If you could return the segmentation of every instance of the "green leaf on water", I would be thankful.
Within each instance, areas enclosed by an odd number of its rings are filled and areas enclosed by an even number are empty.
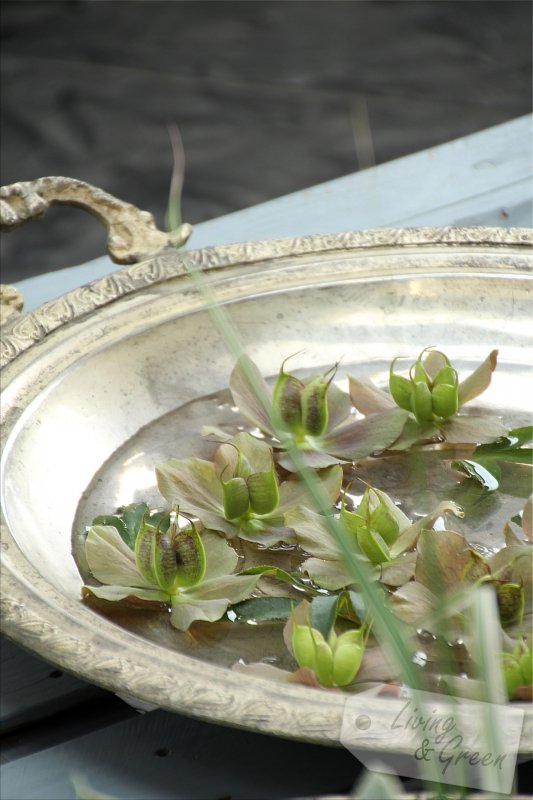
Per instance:
[[[533,464],[533,448],[524,446],[533,441],[533,425],[511,430],[506,436],[500,437],[491,443],[479,445],[474,451],[470,459],[457,460],[452,462],[451,466],[479,483],[485,491],[492,492],[499,488],[502,476],[501,462],[517,464]]]
[[[294,602],[290,598],[282,597],[268,597],[264,597],[250,598],[234,605],[228,610],[227,614],[230,615],[232,611],[235,615],[235,621],[239,622],[262,621],[273,621],[287,619],[290,615],[292,606]]]
[[[334,624],[337,615],[338,595],[330,595],[328,596],[319,596],[314,598],[311,604],[310,617],[312,628],[318,630],[326,640]]]

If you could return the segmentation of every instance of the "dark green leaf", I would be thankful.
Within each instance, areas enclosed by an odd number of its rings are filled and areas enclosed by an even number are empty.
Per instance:
[[[286,619],[290,616],[293,601],[285,597],[259,597],[245,600],[230,607],[229,611],[235,613],[237,622],[262,621],[270,621]]]
[[[115,515],[101,515],[94,518],[91,525],[102,525],[115,527],[126,544],[130,546],[129,534],[123,520],[119,517]]]
[[[495,491],[499,486],[499,480],[501,476],[501,471],[498,465],[490,462],[487,464],[468,459],[469,460],[457,460],[452,462],[451,467],[464,473],[469,477],[477,481],[482,487],[488,491]]]
[[[128,544],[133,547],[144,515],[149,511],[149,506],[144,502],[132,504],[125,507],[122,513],[122,516],[127,530],[129,539]]]
[[[261,575],[274,578],[282,582],[288,583],[309,593],[316,593],[309,585],[302,582],[299,578],[292,574],[288,573],[280,568],[267,565],[259,565],[244,570],[238,574],[247,575],[259,574]]]
[[[364,622],[366,615],[366,608],[363,596],[359,593],[352,590],[348,591],[352,607],[360,622]]]
[[[331,595],[329,596],[320,596],[313,598],[311,605],[311,626],[320,632],[326,639],[330,631],[334,624],[337,613],[338,595]]]

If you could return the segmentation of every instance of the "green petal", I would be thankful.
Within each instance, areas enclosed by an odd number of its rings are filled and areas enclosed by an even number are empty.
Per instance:
[[[124,541],[115,527],[111,526],[95,525],[89,529],[85,545],[85,550],[88,564],[92,574],[102,583],[123,586],[136,585],[140,587],[148,587],[152,585],[142,577],[137,568],[133,551]]]

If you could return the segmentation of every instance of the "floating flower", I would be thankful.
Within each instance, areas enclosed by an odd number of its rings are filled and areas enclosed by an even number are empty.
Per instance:
[[[376,577],[389,586],[403,585],[413,577],[416,561],[416,554],[413,550],[422,531],[432,527],[437,519],[445,512],[451,512],[457,516],[463,516],[461,509],[451,501],[440,503],[430,514],[414,523],[399,509],[385,492],[368,487],[359,506],[352,512],[342,508],[338,523],[340,532],[352,546],[354,554],[366,559],[376,566]],[[341,551],[327,530],[321,515],[307,508],[300,508],[287,513],[285,519],[287,524],[294,529],[297,541],[301,548],[311,556],[302,563],[301,567],[317,585],[330,590],[336,590],[353,584],[353,577],[347,572]]]
[[[482,364],[463,381],[459,381],[458,374],[445,354],[425,348],[410,368],[408,378],[397,374],[394,370],[397,358],[391,364],[389,374],[389,393],[380,389],[368,380],[349,377],[350,395],[354,405],[362,414],[392,413],[400,408],[410,415],[401,436],[391,446],[395,449],[403,449],[420,440],[443,439],[452,443],[480,443],[492,441],[507,432],[501,420],[493,414],[466,414],[458,413],[467,402],[477,397],[490,385],[492,373],[497,366],[497,351],[492,351]]]
[[[245,575],[233,574],[238,562],[238,556],[234,549],[217,534],[207,531],[200,535],[192,522],[184,530],[178,526],[177,515],[173,518],[167,528],[165,517],[162,524],[155,526],[146,519],[141,523],[133,550],[126,543],[115,526],[95,524],[88,530],[85,552],[90,571],[103,585],[98,586],[86,585],[82,587],[83,597],[90,595],[109,601],[128,600],[171,605],[171,625],[185,632],[195,620],[216,621],[222,617],[230,604],[240,602],[251,595],[261,575]]]
[[[388,447],[399,437],[408,417],[408,412],[397,407],[383,414],[377,413],[363,419],[352,419],[352,405],[349,395],[338,388],[333,382],[336,366],[322,374],[300,379],[285,372],[283,362],[273,390],[269,388],[253,361],[244,355],[234,367],[229,381],[234,401],[243,415],[269,437],[274,446],[281,450],[296,446],[307,466],[322,468],[340,461],[349,461],[364,457]],[[284,468],[293,471],[294,467],[288,454],[282,454],[278,460]]]
[[[218,448],[213,463],[199,458],[171,459],[157,466],[156,472],[160,493],[173,505],[178,505],[199,518],[206,527],[220,531],[230,538],[235,537],[267,545],[283,542],[294,542],[294,534],[284,523],[284,513],[309,502],[306,487],[298,480],[289,480],[279,484],[275,471],[272,449],[266,442],[258,439],[245,432],[241,432]],[[342,469],[338,466],[332,466],[320,472],[321,483],[333,506],[338,496],[342,483]]]

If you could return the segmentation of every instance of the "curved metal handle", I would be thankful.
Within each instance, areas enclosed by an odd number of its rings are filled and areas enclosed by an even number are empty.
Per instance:
[[[185,223],[171,235],[158,230],[152,215],[101,190],[80,180],[58,176],[52,176],[0,187],[0,227],[9,230],[43,215],[51,205],[60,204],[77,206],[89,212],[105,225],[108,231],[108,252],[113,261],[120,264],[129,264],[144,260],[169,245],[182,246],[193,232],[191,226]]]

